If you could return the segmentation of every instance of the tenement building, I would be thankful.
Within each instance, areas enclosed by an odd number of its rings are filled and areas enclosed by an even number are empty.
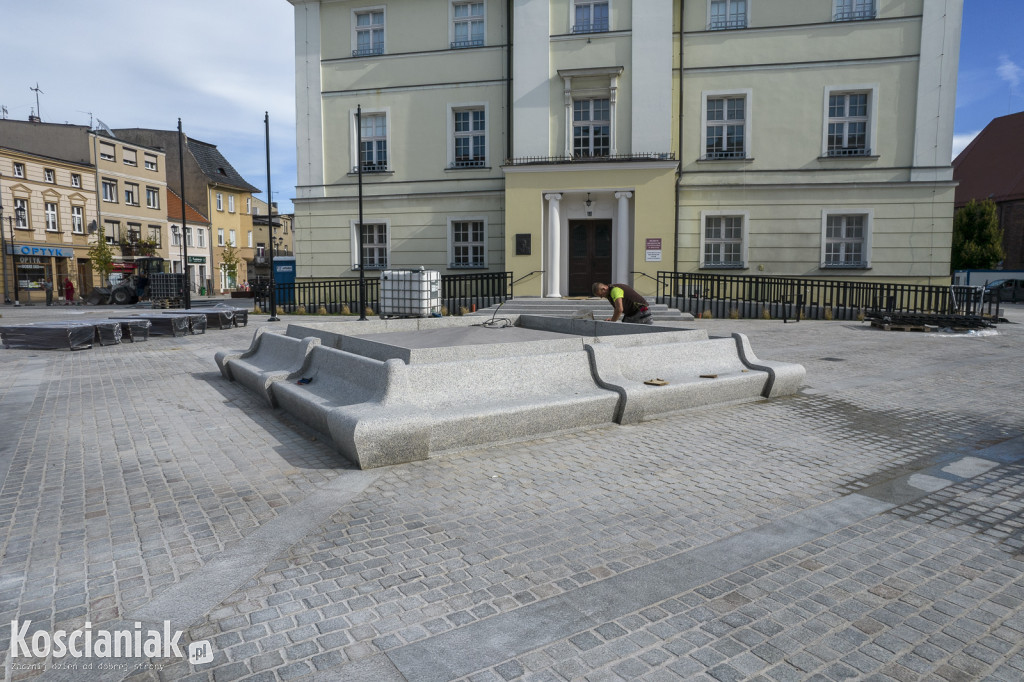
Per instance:
[[[962,0],[335,0],[289,0],[295,8],[298,178],[294,226],[299,275],[320,279],[355,274],[361,260],[367,269],[425,267],[446,273],[512,271],[518,295],[569,296],[588,294],[594,280],[632,283],[651,294],[658,270],[807,276],[926,283],[948,279],[954,188],[950,163]]]

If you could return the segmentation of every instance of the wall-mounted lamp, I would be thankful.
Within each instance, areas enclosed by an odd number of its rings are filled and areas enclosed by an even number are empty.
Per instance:
[[[592,212],[591,208],[592,202],[590,197],[590,193],[588,191],[586,202],[585,200],[586,213],[588,217],[592,216]]]

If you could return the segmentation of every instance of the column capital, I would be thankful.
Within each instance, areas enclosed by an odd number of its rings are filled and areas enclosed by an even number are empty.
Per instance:
[[[548,193],[544,195],[544,199],[550,202],[556,202],[560,201],[562,197],[562,193]]]
[[[621,192],[616,192],[614,195],[615,199],[620,200],[625,199],[629,199],[633,197],[633,193],[628,191]]]

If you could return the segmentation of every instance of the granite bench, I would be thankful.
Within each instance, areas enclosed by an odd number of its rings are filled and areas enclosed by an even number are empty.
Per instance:
[[[215,356],[215,360],[223,375],[230,380],[236,381],[259,394],[272,406],[277,406],[270,388],[273,383],[285,379],[302,368],[306,356],[314,346],[319,346],[319,339],[312,338],[300,339],[270,332],[255,334],[251,347],[245,352],[237,355],[219,351]]]

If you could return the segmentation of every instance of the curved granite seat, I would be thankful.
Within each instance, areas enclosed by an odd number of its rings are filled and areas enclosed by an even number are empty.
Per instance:
[[[718,404],[793,393],[798,389],[804,375],[803,367],[786,363],[760,363],[750,350],[749,343],[743,334],[734,334],[732,338],[713,339],[680,343],[619,345],[615,342],[587,344],[597,379],[601,385],[620,394],[621,400],[614,419],[619,424],[637,423],[649,417],[712,404]],[[644,382],[656,379],[665,380],[665,385],[650,385]]]
[[[241,354],[216,353],[215,359],[224,377],[238,382],[263,396],[271,406],[277,406],[270,388],[273,383],[287,378],[301,368],[306,356],[314,346],[319,346],[319,339],[313,338],[300,339],[269,332],[256,334],[249,350]]]
[[[615,412],[618,396],[594,384],[586,352],[579,351],[408,365],[397,359],[382,361],[323,346],[314,347],[301,371],[271,386],[276,404],[317,430],[329,434],[340,452],[363,469],[418,460],[440,451],[573,428],[609,423]],[[310,380],[300,385],[298,379]]]

